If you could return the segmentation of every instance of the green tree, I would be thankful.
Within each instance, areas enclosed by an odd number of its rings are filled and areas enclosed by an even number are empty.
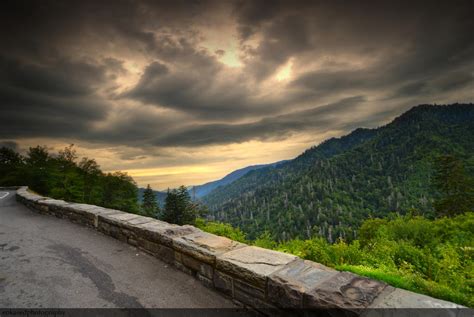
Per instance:
[[[439,198],[435,201],[434,206],[438,215],[443,216],[452,216],[470,211],[474,211],[474,207],[473,182],[467,174],[463,162],[459,159],[451,155],[443,155],[438,158],[435,163],[435,173],[433,179],[433,183],[440,194]]]
[[[80,176],[79,170],[76,163],[78,157],[73,143],[60,151],[56,157],[52,161],[54,167],[51,172],[56,177],[56,183],[51,191],[51,194],[56,197],[69,201],[83,201],[83,186],[82,179]]]
[[[37,146],[35,147],[30,147],[25,161],[26,161],[25,171],[26,177],[26,181],[29,187],[38,192],[42,194],[46,195],[50,194],[51,189],[54,185],[54,177],[51,172],[52,168],[52,163],[51,158],[47,150],[46,146]]]
[[[127,173],[121,172],[116,172],[112,173],[107,173],[103,179],[103,187],[102,206],[132,213],[138,213],[139,209],[137,201],[137,195],[138,189],[136,184],[132,177],[130,177]]]
[[[99,201],[101,195],[102,189],[100,186],[100,179],[103,175],[100,167],[94,159],[89,159],[85,156],[78,164],[79,169],[82,176],[83,188],[83,195],[82,200],[87,203],[92,204],[97,204]]]
[[[168,191],[165,202],[165,207],[161,219],[167,222],[173,223],[181,225],[188,224],[193,224],[198,216],[202,215],[202,211],[199,207],[199,205],[193,203],[187,190],[185,186],[180,186],[179,188]]]
[[[84,202],[134,213],[139,213],[137,198],[138,189],[133,179],[125,173],[119,172],[103,174],[95,160],[86,158],[77,163],[77,154],[72,144],[55,155],[51,155],[45,146],[30,147],[25,157],[6,147],[0,148],[0,186],[26,185],[38,193],[57,199],[62,199],[73,202]]]
[[[0,186],[13,186],[21,184],[25,180],[21,178],[23,170],[23,160],[22,156],[15,152],[12,148],[2,147],[0,149]]]
[[[149,184],[148,183],[147,187],[143,193],[143,202],[141,208],[141,213],[145,216],[156,218],[157,218],[158,215],[160,210],[157,202],[155,194]]]

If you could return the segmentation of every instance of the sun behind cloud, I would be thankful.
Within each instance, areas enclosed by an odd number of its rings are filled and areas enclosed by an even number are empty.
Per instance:
[[[286,64],[279,68],[275,77],[278,81],[285,81],[291,79],[293,61],[291,57]]]

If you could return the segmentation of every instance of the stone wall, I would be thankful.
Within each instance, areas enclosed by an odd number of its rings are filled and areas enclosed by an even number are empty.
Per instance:
[[[243,305],[264,313],[279,311],[283,309],[320,309],[335,308],[350,314],[370,315],[371,308],[461,308],[458,305],[389,286],[382,282],[363,277],[347,272],[339,272],[314,262],[304,260],[292,255],[247,245],[229,239],[204,232],[192,226],[178,226],[151,218],[92,205],[72,203],[41,196],[28,191],[27,187],[20,187],[16,194],[17,200],[37,212],[67,219],[78,224],[85,225],[136,247],[196,278],[208,287],[213,288]]]

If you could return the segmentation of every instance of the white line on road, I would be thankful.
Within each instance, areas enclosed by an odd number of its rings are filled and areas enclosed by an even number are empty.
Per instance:
[[[0,199],[2,199],[8,196],[9,194],[9,192],[2,192],[4,193],[0,192]],[[2,195],[3,193],[3,197]]]

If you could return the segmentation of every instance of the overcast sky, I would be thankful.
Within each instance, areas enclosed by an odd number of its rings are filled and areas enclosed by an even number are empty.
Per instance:
[[[141,186],[149,183],[156,189],[201,183],[219,178],[235,169],[249,165],[293,158],[305,149],[330,137],[343,135],[358,127],[374,127],[384,124],[411,107],[423,103],[474,102],[474,1],[450,1],[402,2],[396,1],[189,1],[21,1],[1,2],[0,22],[0,142],[24,151],[31,145],[46,145],[54,151],[71,143],[75,144],[80,155],[95,158],[104,170],[127,170]]]

